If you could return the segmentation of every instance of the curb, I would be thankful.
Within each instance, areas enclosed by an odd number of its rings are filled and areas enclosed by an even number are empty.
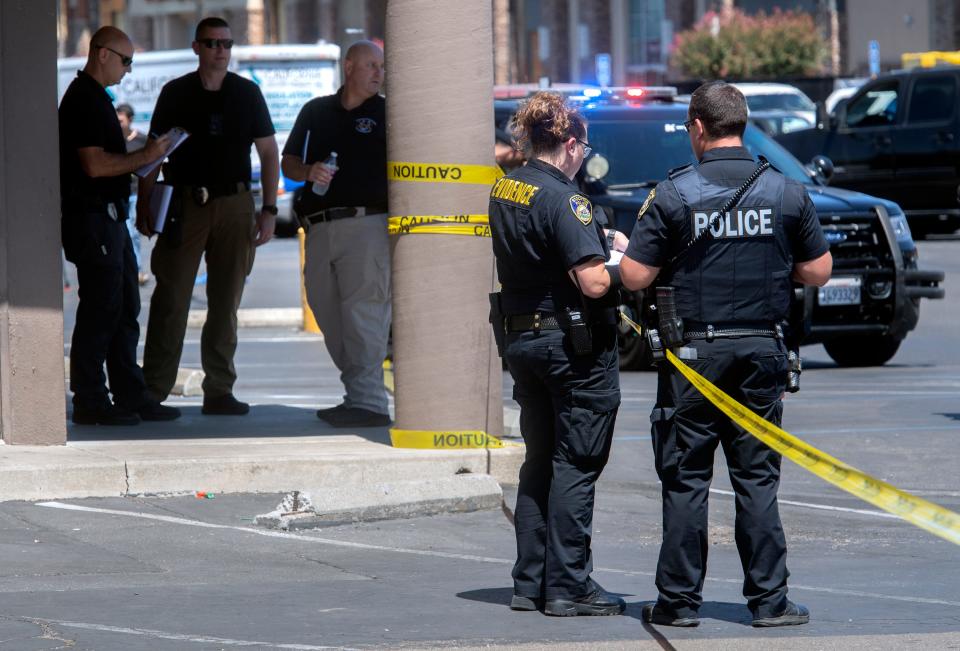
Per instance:
[[[525,452],[523,446],[484,450],[402,450],[355,435],[328,435],[233,439],[166,439],[70,443],[65,446],[0,446],[0,501],[23,500],[29,501],[97,497],[206,493],[283,493],[291,491],[310,491],[315,495],[338,494],[352,513],[374,513],[384,505],[384,487],[398,486],[399,493],[416,494],[409,482],[434,482],[435,487],[459,475],[488,476],[498,484],[515,484]],[[420,500],[428,510],[439,489],[420,492],[434,497]],[[462,497],[461,493],[446,493],[445,500]]]

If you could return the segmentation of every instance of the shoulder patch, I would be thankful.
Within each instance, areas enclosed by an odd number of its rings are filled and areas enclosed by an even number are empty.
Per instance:
[[[589,225],[592,221],[592,206],[590,200],[580,194],[576,194],[569,197],[569,202],[571,210],[576,218],[585,226]]]
[[[656,188],[653,188],[649,193],[638,213],[637,218],[638,220],[641,219],[652,203],[654,201],[656,193]]]

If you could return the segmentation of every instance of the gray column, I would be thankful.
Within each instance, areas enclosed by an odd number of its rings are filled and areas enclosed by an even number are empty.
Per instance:
[[[56,61],[57,57],[56,0],[5,0],[0,3],[0,436],[6,444],[64,444],[66,439],[63,340],[63,280],[61,263]]]

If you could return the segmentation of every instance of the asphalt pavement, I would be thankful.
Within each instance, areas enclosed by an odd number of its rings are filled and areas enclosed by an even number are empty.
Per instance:
[[[733,501],[723,462],[718,457],[711,499],[709,565],[700,628],[683,630],[645,625],[640,620],[640,606],[656,597],[653,577],[660,540],[659,486],[653,469],[648,414],[656,391],[653,373],[623,374],[623,399],[610,463],[599,484],[594,535],[596,579],[629,602],[625,617],[559,619],[508,610],[514,543],[511,525],[502,509],[346,524],[290,534],[256,527],[253,517],[276,508],[282,494],[255,494],[62,500],[55,504],[7,502],[0,509],[0,649],[467,648],[590,649],[892,649],[913,648],[960,649],[959,548],[860,502],[785,460],[780,508],[788,540],[791,598],[811,608],[810,625],[774,630],[753,630],[740,592],[742,575],[733,537]],[[921,266],[946,270],[946,300],[924,302],[920,323],[891,362],[882,368],[838,369],[820,346],[805,347],[801,393],[787,397],[783,428],[849,464],[959,512],[960,352],[955,342],[960,309],[958,238],[921,242]],[[340,397],[322,342],[291,330],[243,330],[238,351],[238,396],[283,412],[291,422],[315,422],[311,411]],[[287,287],[293,243],[281,240],[261,249],[243,304],[258,308],[275,297],[274,282]],[[198,364],[198,332],[189,332],[183,364]],[[179,398],[171,402],[196,410],[197,399]],[[505,505],[512,506],[513,494],[507,486]]]

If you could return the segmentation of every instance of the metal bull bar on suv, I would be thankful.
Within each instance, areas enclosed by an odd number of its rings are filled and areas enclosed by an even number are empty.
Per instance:
[[[895,291],[911,298],[943,299],[946,291],[938,284],[944,281],[945,275],[943,271],[911,269],[904,269],[903,257],[897,242],[889,216],[884,206],[877,204],[874,208],[884,232],[890,245],[895,264]]]

